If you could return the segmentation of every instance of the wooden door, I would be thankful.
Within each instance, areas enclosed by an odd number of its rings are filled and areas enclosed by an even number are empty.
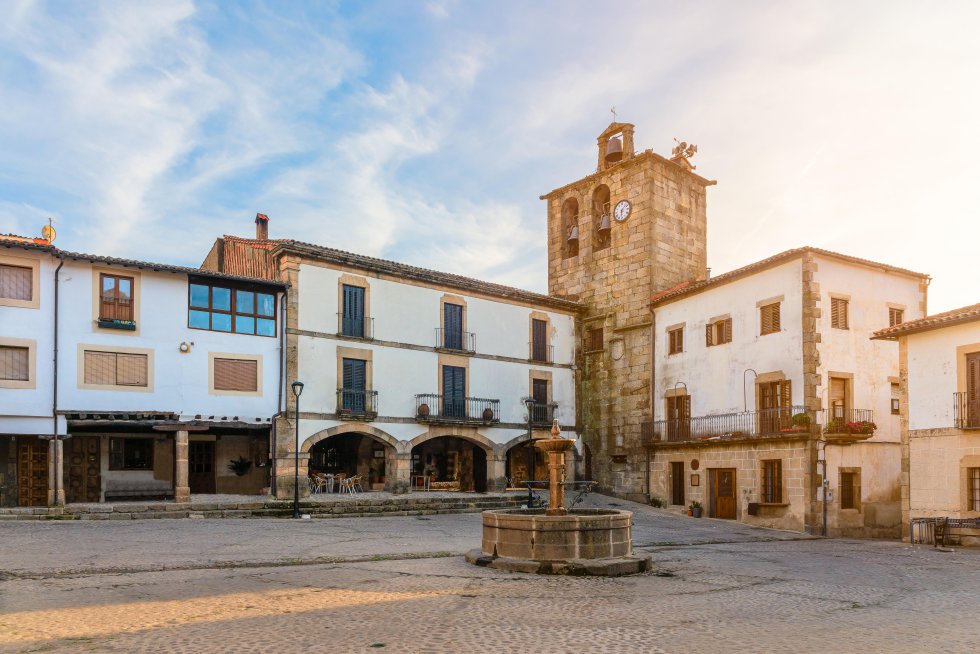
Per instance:
[[[66,502],[71,503],[88,503],[99,502],[101,498],[101,438],[97,436],[76,436],[65,441],[64,448],[66,464]]]
[[[464,367],[452,366],[443,366],[443,416],[458,418],[467,418],[465,392],[465,377],[466,371]]]
[[[726,519],[736,519],[736,469],[711,469],[712,500],[712,517]]]
[[[848,380],[844,378],[830,377],[830,418],[835,420],[842,419],[846,421],[851,419],[848,414],[847,397],[847,384]]]
[[[48,443],[32,437],[23,437],[18,439],[17,477],[18,483],[18,505],[23,506],[47,506],[48,476]]]
[[[674,505],[685,506],[685,475],[683,462],[671,462],[671,503]]]
[[[532,379],[532,397],[534,401],[533,410],[532,423],[541,425],[549,423],[548,388],[548,380],[536,379]]]
[[[668,441],[679,441],[688,440],[690,436],[691,396],[687,395],[673,396],[667,398],[667,429]]]
[[[188,468],[188,477],[190,493],[195,494],[215,494],[214,441],[191,441],[189,445]]]
[[[779,433],[781,429],[792,427],[792,405],[791,384],[790,380],[759,383],[759,434],[772,434]]]
[[[967,374],[967,394],[966,423],[967,427],[972,428],[980,427],[980,353],[968,354],[966,358]]]

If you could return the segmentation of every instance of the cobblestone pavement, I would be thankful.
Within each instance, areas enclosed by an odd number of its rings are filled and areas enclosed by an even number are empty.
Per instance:
[[[5,652],[503,652],[660,652],[771,651],[868,652],[977,651],[980,647],[979,551],[963,549],[947,552],[895,543],[811,539],[712,520],[696,520],[600,497],[596,504],[617,503],[636,510],[637,542],[653,554],[656,568],[652,573],[621,579],[565,578],[520,575],[467,566],[459,556],[433,556],[425,552],[463,551],[479,542],[478,515],[433,516],[431,520],[400,518],[338,520],[300,524],[284,520],[169,521],[163,529],[157,524],[20,523],[0,526],[0,561],[8,576],[0,584],[0,651]],[[174,548],[196,569],[128,572]],[[229,567],[207,562],[238,560],[282,562],[291,555],[304,565]],[[317,563],[307,555],[338,557],[335,563]],[[60,545],[47,545],[49,537],[59,537]],[[251,546],[269,550],[257,555]]]

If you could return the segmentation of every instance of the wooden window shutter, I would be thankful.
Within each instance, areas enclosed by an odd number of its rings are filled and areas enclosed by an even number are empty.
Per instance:
[[[733,319],[729,318],[724,321],[724,342],[729,344],[732,340],[732,320]]]
[[[547,357],[546,347],[547,343],[547,322],[539,319],[532,319],[532,359],[538,361],[545,361]]]
[[[760,331],[762,335],[778,332],[781,328],[780,317],[780,303],[773,303],[760,308],[761,327]]]
[[[147,377],[148,357],[144,354],[116,353],[116,385],[139,386],[143,387],[147,386]]]
[[[116,380],[115,372],[116,364],[116,357],[115,353],[92,351],[84,351],[84,366],[83,379],[85,384],[100,385],[116,385]]]
[[[691,415],[691,395],[684,395],[682,401],[682,419],[690,419]]]
[[[791,380],[785,380],[780,383],[780,406],[784,408],[792,407],[792,403]]]
[[[366,388],[366,361],[357,359],[353,359],[343,358],[343,389],[354,391],[364,391]]]
[[[31,301],[33,294],[33,269],[29,267],[25,267],[8,265],[0,265],[0,298],[27,301]]]
[[[841,329],[848,329],[848,301],[840,298],[831,298],[831,327]]]
[[[900,324],[904,321],[904,310],[896,308],[889,308],[889,326],[894,326]]]
[[[706,326],[706,346],[712,346],[713,344],[712,339],[714,327],[714,324],[708,323]]]
[[[254,360],[243,360],[237,359],[215,358],[213,362],[213,382],[215,390],[243,392],[256,392],[258,388],[258,362]]]
[[[29,348],[25,347],[5,346],[0,346],[0,379],[12,381],[29,381]]]

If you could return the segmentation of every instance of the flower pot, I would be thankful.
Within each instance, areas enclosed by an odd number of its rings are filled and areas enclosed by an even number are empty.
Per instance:
[[[702,514],[702,508],[696,508],[694,509],[693,510],[693,517],[697,518],[701,518]]]
[[[489,421],[493,419],[493,411],[492,409],[488,407],[483,410],[483,420],[485,421]]]
[[[418,406],[418,416],[422,417],[426,417],[429,415],[430,411],[428,404],[424,403]]]
[[[687,514],[689,517],[694,515],[693,512],[693,510],[689,509],[687,513]]]

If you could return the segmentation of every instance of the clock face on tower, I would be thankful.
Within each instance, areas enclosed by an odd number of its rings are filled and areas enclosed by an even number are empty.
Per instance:
[[[616,204],[614,210],[614,219],[618,222],[624,222],[629,216],[631,212],[631,203],[627,200],[622,200]]]

